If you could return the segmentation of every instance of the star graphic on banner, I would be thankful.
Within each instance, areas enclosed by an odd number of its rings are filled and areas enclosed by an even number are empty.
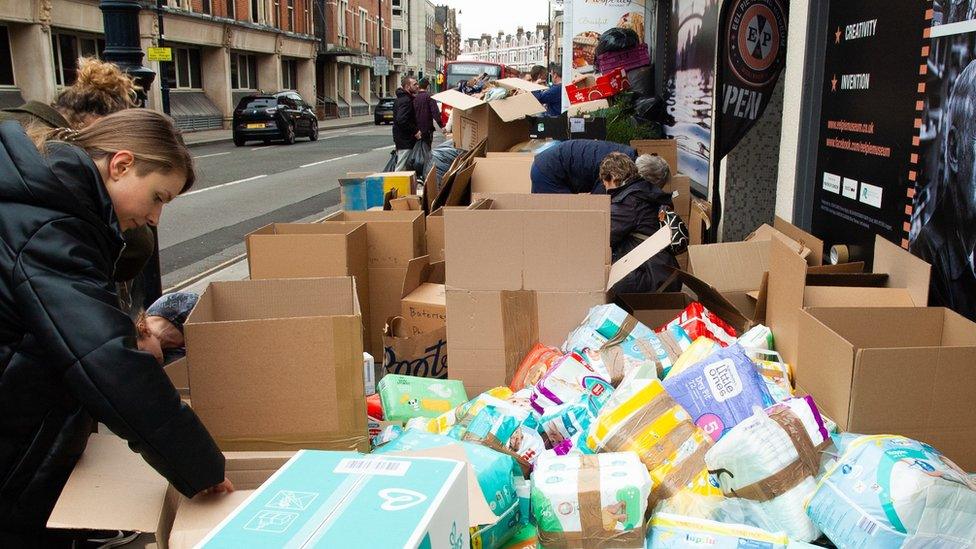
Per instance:
[[[841,40],[842,33],[840,27],[838,27],[837,31],[835,34],[836,40],[835,44],[840,44]]]
[[[838,80],[834,74],[833,77],[831,81],[832,85],[832,91],[835,92],[837,91],[837,86]]]

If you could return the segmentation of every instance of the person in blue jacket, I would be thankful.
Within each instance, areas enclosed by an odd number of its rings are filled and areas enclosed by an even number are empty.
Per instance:
[[[607,194],[600,177],[600,164],[610,154],[616,152],[622,153],[634,160],[638,157],[636,151],[628,146],[606,141],[581,139],[564,141],[538,154],[533,163],[530,174],[533,193],[582,193]]]
[[[546,107],[546,115],[555,117],[560,115],[562,111],[562,92],[563,88],[561,75],[556,67],[550,67],[553,84],[546,90],[541,90],[532,92],[536,99]]]

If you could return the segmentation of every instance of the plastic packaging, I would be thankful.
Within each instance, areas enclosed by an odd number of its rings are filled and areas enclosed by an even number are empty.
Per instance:
[[[746,351],[749,356],[754,359],[768,357],[760,357],[759,354],[754,354],[754,351],[774,351],[775,349],[773,334],[770,328],[760,324],[753,327],[738,338],[738,342]]]
[[[931,446],[902,436],[881,435],[867,436],[845,434],[832,437],[842,456],[822,476],[807,507],[808,515],[839,548],[854,547],[900,547],[912,538],[912,545],[930,543],[942,536],[946,543],[935,543],[940,547],[951,547],[955,540],[973,540],[973,514],[976,507],[976,484],[960,469]]]
[[[558,349],[537,343],[529,352],[517,368],[509,387],[513,392],[517,392],[525,388],[534,386],[545,373],[553,366],[554,362],[560,358],[563,354]]]
[[[594,54],[595,58],[599,58],[601,54],[612,52],[617,52],[634,48],[640,44],[640,38],[634,30],[627,28],[614,27],[605,31],[600,36]],[[597,65],[597,71],[602,70]]]
[[[607,547],[644,547],[644,516],[652,483],[644,466],[633,451],[586,456],[542,457],[532,477],[532,507],[542,546]]]
[[[440,380],[392,374],[388,374],[381,379],[377,387],[382,403],[385,419],[391,421],[406,421],[414,417],[436,417],[449,411],[468,400],[462,382],[454,380]]]
[[[614,390],[609,380],[594,370],[579,353],[569,353],[557,361],[553,366],[539,381],[534,388],[531,400],[533,409],[540,414],[544,414],[549,410],[563,404],[576,401],[585,394],[591,395],[597,402],[604,402]]]
[[[529,469],[545,448],[542,437],[534,427],[527,427],[524,423],[529,415],[528,411],[503,402],[502,405],[487,404],[472,420],[463,435],[463,440],[482,444],[497,451],[513,455],[524,468]]]
[[[694,423],[700,427],[716,441],[739,422],[751,415],[754,407],[763,408],[774,403],[754,363],[745,355],[741,347],[736,344],[713,353],[706,359],[678,374],[668,376],[663,382],[670,395],[692,416]]]
[[[685,350],[667,373],[665,377],[679,374],[691,366],[700,362],[705,359],[713,353],[721,348],[714,340],[703,336],[694,340],[687,350]]]
[[[586,442],[591,450],[598,452],[634,451],[640,456],[654,483],[652,499],[656,502],[687,488],[706,494],[715,493],[708,483],[704,463],[704,453],[710,446],[711,439],[693,424],[687,412],[671,398],[651,367],[644,366],[628,374],[604,406],[596,420],[591,425]]]
[[[682,326],[693,340],[704,336],[714,340],[724,347],[736,343],[737,335],[736,330],[697,301],[687,307],[681,314],[658,331],[662,331],[666,328],[676,325]]]
[[[805,502],[815,489],[815,479],[820,467],[820,455],[816,448],[818,439],[822,442],[822,423],[818,425],[806,401],[798,401],[795,406],[801,413],[795,413],[790,405],[779,405],[768,412],[760,410],[734,427],[705,454],[705,462],[725,495],[756,501],[776,528],[786,532],[791,538],[803,541],[814,541],[821,533],[805,514]],[[807,416],[806,422],[801,419],[801,415]]]
[[[646,547],[650,549],[682,549],[692,546],[701,546],[713,549],[741,549],[745,547],[761,547],[765,549],[786,549],[791,541],[784,533],[774,533],[750,526],[738,524],[729,524],[697,518],[658,513],[650,521],[650,531]]]

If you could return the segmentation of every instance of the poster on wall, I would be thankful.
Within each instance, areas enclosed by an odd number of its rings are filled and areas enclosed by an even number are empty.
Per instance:
[[[672,0],[669,26],[668,41],[664,49],[665,83],[668,96],[668,112],[675,122],[665,128],[665,133],[677,140],[679,154],[678,171],[689,176],[700,192],[707,192],[711,152],[712,114],[714,97],[716,44],[718,24],[719,0]]]
[[[930,303],[950,307],[970,318],[976,318],[976,277],[973,273],[973,251],[976,246],[976,154],[973,143],[976,130],[976,7],[973,0],[938,1],[832,0],[829,9],[820,128],[818,165],[814,183],[813,232],[830,244],[847,244],[858,256],[869,259],[875,233],[903,246],[933,265]]]

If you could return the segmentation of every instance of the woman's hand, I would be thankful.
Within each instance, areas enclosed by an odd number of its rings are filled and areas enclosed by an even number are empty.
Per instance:
[[[230,480],[226,478],[221,483],[209,488],[202,491],[197,495],[209,494],[213,494],[222,493],[227,494],[231,493],[235,491],[233,484]]]

